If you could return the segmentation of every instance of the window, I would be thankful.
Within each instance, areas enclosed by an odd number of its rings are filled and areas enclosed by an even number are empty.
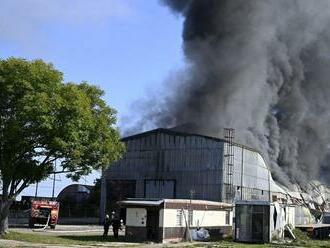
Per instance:
[[[176,225],[178,226],[182,226],[182,216],[183,218],[182,214],[182,210],[180,208],[178,211],[177,209],[176,220]]]
[[[230,225],[230,211],[226,211],[225,222],[226,220],[226,225]]]

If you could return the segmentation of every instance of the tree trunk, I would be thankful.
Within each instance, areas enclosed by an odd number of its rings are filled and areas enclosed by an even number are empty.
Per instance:
[[[9,209],[11,205],[12,201],[4,199],[0,201],[0,235],[2,235],[8,232],[8,223]]]

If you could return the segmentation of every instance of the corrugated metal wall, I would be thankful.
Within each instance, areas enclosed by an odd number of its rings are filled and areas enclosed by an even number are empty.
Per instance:
[[[144,179],[161,180],[175,180],[175,197],[186,199],[190,197],[190,190],[194,191],[193,199],[200,199],[220,201],[221,199],[222,173],[223,143],[216,140],[200,136],[182,136],[158,132],[135,138],[125,141],[127,152],[123,159],[111,166],[106,172],[106,180],[119,179],[136,180],[136,197],[144,197],[146,184]]]
[[[223,199],[229,202],[234,200],[269,200],[269,186],[270,172],[267,167],[261,155],[257,152],[247,148],[235,145],[234,148],[234,169],[233,176],[234,194],[233,199],[225,199],[225,193],[228,181],[228,176],[226,163],[225,158],[223,162],[224,172],[223,174],[224,176],[223,180],[224,184],[223,195]],[[223,145],[226,146],[227,142]]]
[[[165,198],[173,194],[175,198],[190,199],[190,190],[194,191],[193,199],[200,199],[233,202],[234,199],[239,200],[269,200],[269,185],[270,173],[263,159],[259,153],[253,150],[237,145],[234,146],[234,171],[232,179],[234,188],[234,194],[231,199],[226,199],[226,187],[228,187],[228,175],[226,169],[226,159],[223,155],[225,142],[221,140],[195,135],[182,135],[175,133],[159,132],[151,132],[130,138],[124,139],[127,151],[123,158],[119,161],[111,166],[105,172],[106,180],[136,180],[135,197],[140,198],[151,196],[154,197]],[[160,189],[161,185],[174,192],[168,192],[164,193],[166,189]],[[150,184],[150,180],[154,180],[159,184],[155,185]],[[173,184],[174,180],[174,187],[168,185]]]
[[[175,180],[165,180],[161,179],[163,180],[145,180],[145,197],[148,198],[158,198],[171,199],[175,198]]]

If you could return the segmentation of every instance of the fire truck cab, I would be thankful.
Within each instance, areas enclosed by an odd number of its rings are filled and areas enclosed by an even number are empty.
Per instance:
[[[32,200],[31,205],[31,211],[29,219],[29,228],[33,228],[35,224],[42,224],[46,225],[48,223],[49,226],[53,229],[54,229],[57,223],[59,214],[59,203],[55,201],[41,200]]]

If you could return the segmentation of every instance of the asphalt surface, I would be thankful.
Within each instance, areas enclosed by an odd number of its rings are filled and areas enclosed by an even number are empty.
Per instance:
[[[32,229],[27,226],[24,225],[20,227],[15,227],[9,229],[12,231],[26,233],[33,233],[51,235],[57,235],[61,236],[68,235],[72,236],[73,235],[102,235],[103,233],[103,226],[97,225],[61,225],[57,224],[55,229],[51,229],[48,227],[45,229],[43,229],[43,226],[36,226]],[[122,230],[119,234],[123,235],[125,234]],[[110,236],[111,234],[111,229],[110,227],[109,234]]]

